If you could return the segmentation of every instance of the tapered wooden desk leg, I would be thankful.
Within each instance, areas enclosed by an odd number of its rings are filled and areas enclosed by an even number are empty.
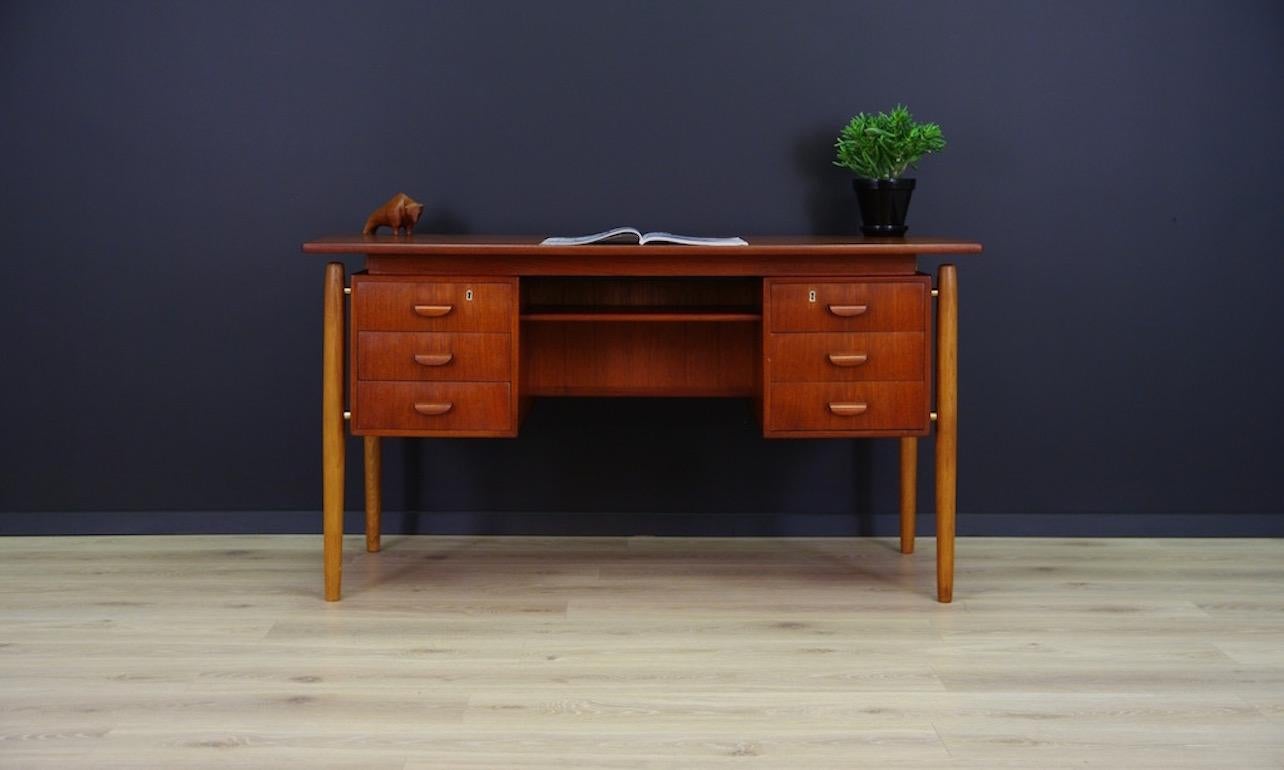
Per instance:
[[[913,437],[900,438],[900,546],[902,554],[910,554],[914,553],[916,524],[917,490],[917,439]]]
[[[324,296],[322,424],[324,592],[326,601],[336,601],[340,599],[344,501],[345,450],[344,442],[343,391],[344,265],[333,261],[326,266]]]
[[[367,435],[364,439],[364,470],[366,518],[365,523],[366,547],[368,552],[379,552],[381,547],[381,449],[380,438]]]
[[[957,390],[958,370],[957,281],[955,265],[941,265],[938,276],[937,340],[937,410],[935,456],[935,495],[937,526],[937,581],[939,602],[951,602],[953,592],[957,470]]]

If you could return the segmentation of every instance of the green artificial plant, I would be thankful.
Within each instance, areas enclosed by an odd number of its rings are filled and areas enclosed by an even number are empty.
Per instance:
[[[897,105],[890,113],[858,114],[843,128],[835,144],[837,155],[835,165],[850,169],[859,176],[871,179],[897,179],[925,155],[943,149],[946,144],[939,125],[932,123],[916,123],[905,105]]]

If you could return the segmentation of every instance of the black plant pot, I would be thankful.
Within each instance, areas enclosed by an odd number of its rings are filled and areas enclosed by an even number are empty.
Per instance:
[[[853,184],[857,197],[863,223],[861,230],[863,234],[873,236],[902,236],[906,231],[905,219],[916,180],[911,178],[887,179],[855,178]]]

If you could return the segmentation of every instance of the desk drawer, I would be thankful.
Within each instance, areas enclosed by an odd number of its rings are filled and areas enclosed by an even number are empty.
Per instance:
[[[924,276],[920,279],[889,281],[856,281],[802,282],[770,280],[770,312],[768,330],[772,332],[816,331],[926,331],[929,279]]]
[[[511,332],[515,310],[515,292],[512,283],[424,280],[382,280],[366,276],[355,276],[353,282],[353,322],[359,331],[440,331]]]
[[[514,426],[510,383],[357,382],[355,407],[353,414],[353,429],[355,433],[384,433],[404,435],[512,435]]]
[[[927,390],[925,382],[853,382],[849,383],[779,383],[771,387],[766,429],[770,432],[783,431],[861,432],[866,431],[921,431],[927,429],[928,419]]]
[[[884,332],[880,333],[804,333],[770,334],[768,341],[768,366],[772,382],[906,381],[921,381],[926,378],[927,360],[925,336],[924,332]]]
[[[503,382],[512,380],[511,335],[496,333],[409,332],[385,332],[363,331],[358,334],[356,346],[357,378],[361,380],[419,380]]]

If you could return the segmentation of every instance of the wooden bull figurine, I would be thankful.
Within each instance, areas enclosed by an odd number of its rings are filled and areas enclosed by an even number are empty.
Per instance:
[[[373,234],[381,226],[385,225],[391,227],[394,235],[400,234],[403,226],[407,235],[412,232],[424,209],[423,205],[415,201],[403,193],[398,193],[369,216],[362,231],[363,235]]]

